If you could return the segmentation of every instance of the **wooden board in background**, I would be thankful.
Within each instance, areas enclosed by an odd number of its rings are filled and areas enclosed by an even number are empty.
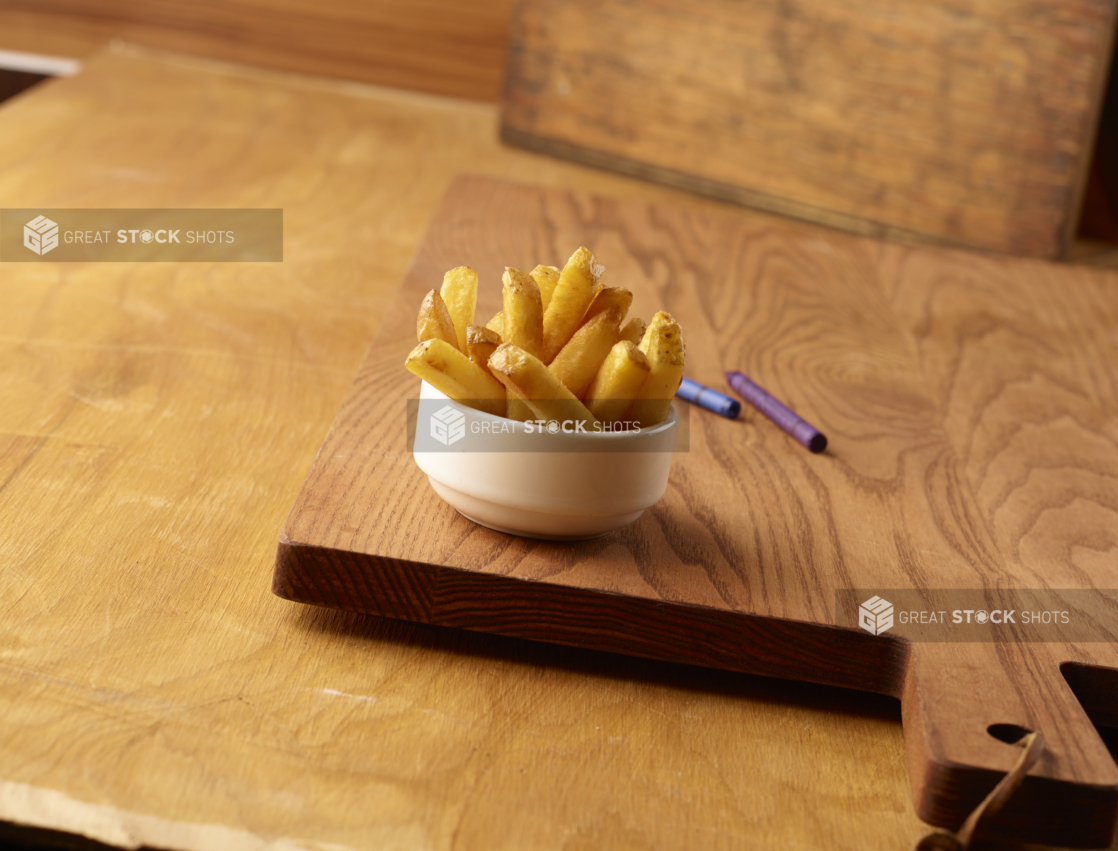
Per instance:
[[[245,64],[495,102],[499,93],[512,0],[481,0],[464,4],[450,0],[375,0],[297,0],[256,3],[244,0],[234,2],[174,0],[153,4],[116,0],[9,0],[0,11],[0,47],[6,39],[5,28],[23,33],[26,41],[42,45],[23,49],[77,55],[57,50],[63,44],[56,32],[68,33],[78,50],[86,40],[120,38],[141,44]]]
[[[1083,209],[1079,229],[1079,238],[1101,241],[1109,245],[1118,254],[1118,62],[1112,62],[1105,97],[1099,121],[1097,137],[1084,195]]]
[[[6,7],[0,9],[0,50],[37,54],[76,59],[81,59],[107,47],[117,34],[115,27],[104,22],[87,19],[30,12],[14,11]]]
[[[23,92],[45,79],[44,75],[25,72],[0,69],[0,102]]]
[[[504,99],[502,136],[506,141],[715,196],[864,233],[976,247],[1049,259],[1065,255],[1073,239],[1114,30],[1115,0],[996,1],[977,6],[890,0],[835,3],[824,0],[721,0],[700,4],[669,0],[524,0],[513,17]]]
[[[1062,662],[1082,662],[1080,684],[1114,683],[1106,669],[1118,667],[1117,629],[1108,644],[919,644],[834,626],[836,588],[1118,587],[1118,507],[1111,481],[1118,472],[1117,276],[1032,262],[903,247],[837,234],[805,234],[737,217],[523,187],[480,177],[457,179],[443,201],[287,520],[278,551],[274,590],[287,599],[423,622],[893,694],[902,700],[910,777],[919,814],[934,823],[957,826],[1015,760],[1017,751],[986,732],[995,723],[1042,731],[1049,750],[999,818],[1000,830],[1038,841],[1099,846],[1110,840],[1118,813],[1118,769],[1059,669]],[[824,431],[832,441],[826,455],[812,455],[755,413],[737,422],[695,413],[689,452],[676,454],[667,496],[630,527],[578,545],[542,542],[497,533],[466,520],[436,497],[406,449],[406,400],[418,396],[418,382],[402,365],[414,342],[414,316],[422,297],[451,266],[472,265],[480,273],[479,315],[497,309],[501,267],[561,262],[580,243],[596,250],[611,284],[632,287],[638,316],[663,306],[680,320],[688,346],[688,375],[717,386],[726,368],[742,368]],[[1092,689],[1091,709],[1114,718],[1118,693],[1104,685]]]

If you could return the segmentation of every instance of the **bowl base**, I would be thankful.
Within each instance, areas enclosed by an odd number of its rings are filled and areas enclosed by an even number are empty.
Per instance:
[[[441,498],[469,520],[499,532],[534,539],[565,541],[590,540],[632,523],[642,514],[644,510],[614,515],[562,515],[538,512],[483,500],[449,487],[428,476],[432,487]]]

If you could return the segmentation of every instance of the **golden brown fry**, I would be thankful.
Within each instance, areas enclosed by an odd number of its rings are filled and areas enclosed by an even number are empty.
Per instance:
[[[499,347],[490,358],[489,366],[494,375],[507,388],[509,393],[522,397],[537,419],[552,421],[582,423],[584,428],[591,429],[596,423],[595,418],[577,398],[567,389],[541,361],[516,346],[506,343]]]
[[[622,340],[612,347],[585,396],[585,403],[588,409],[599,421],[607,423],[621,422],[650,373],[650,365],[648,359],[632,341]]]
[[[466,339],[467,352],[469,359],[488,372],[487,363],[490,355],[502,342],[500,335],[486,327],[474,325],[468,325]]]
[[[675,323],[674,317],[665,311],[658,311],[653,317],[651,323],[648,325],[642,338],[638,345],[645,354],[649,355],[649,348],[654,335],[654,329],[658,326],[664,324]]]
[[[457,333],[451,316],[439,293],[432,289],[424,298],[419,311],[417,323],[417,336],[420,343],[434,339],[442,340],[457,348],[458,344]]]
[[[535,357],[539,357],[543,330],[543,310],[539,287],[531,276],[511,267],[506,267],[502,278],[503,284],[503,331],[501,335],[503,341],[517,346]]]
[[[571,257],[562,271],[543,319],[543,341],[541,359],[546,363],[550,363],[578,328],[587,308],[593,299],[595,287],[599,281],[603,270],[589,250],[581,246]]]
[[[606,287],[599,290],[588,308],[582,320],[583,326],[593,317],[612,307],[619,307],[621,320],[622,322],[633,302],[633,295],[631,291],[625,288]]]
[[[614,345],[618,340],[621,312],[619,307],[613,306],[595,316],[580,327],[548,367],[560,381],[571,393],[580,398],[586,393],[599,369]]]
[[[546,311],[551,299],[555,287],[559,280],[561,272],[559,268],[552,266],[541,265],[536,266],[530,274],[539,287],[544,310]]]
[[[506,386],[507,394],[507,412],[505,416],[509,419],[524,422],[529,420],[536,419],[536,414],[522,397]]]
[[[633,317],[623,326],[620,332],[620,339],[631,342],[638,347],[644,336],[647,327],[645,322],[638,317]]]
[[[508,419],[524,422],[536,416],[520,396],[513,391],[509,391],[507,399],[507,411],[505,415]],[[486,328],[498,335],[498,343],[503,342],[504,324],[504,311],[499,311],[487,324]]]
[[[663,316],[668,315],[663,311],[659,311],[654,315],[651,323],[647,324],[641,338],[638,342],[638,347],[647,355],[649,344],[650,346],[654,326],[663,321]]]
[[[476,270],[463,266],[448,271],[445,275],[440,294],[448,310],[456,331],[458,348],[462,352],[466,352],[466,328],[474,322],[477,296],[478,276]]]
[[[646,332],[640,348],[647,356],[650,366],[650,373],[635,398],[634,404],[626,417],[641,427],[650,427],[661,421],[667,414],[672,400],[682,381],[685,353],[680,326],[671,315],[665,312],[658,312]]]
[[[506,395],[503,383],[497,380],[459,351],[451,343],[433,338],[420,344],[408,355],[405,366],[410,371],[444,394],[470,407],[499,416],[504,416],[506,411]]]
[[[477,273],[465,266],[447,271],[441,292],[432,290],[425,298],[416,324],[420,345],[407,357],[407,368],[452,398],[483,410],[519,420],[569,420],[591,427],[601,419],[612,424],[628,419],[646,428],[664,419],[683,375],[684,349],[679,325],[669,313],[659,311],[647,326],[638,316],[624,322],[634,297],[627,288],[601,287],[602,268],[589,250],[582,246],[571,257],[563,269],[539,264],[529,275],[507,266],[503,278],[503,308],[483,327],[473,323],[477,297]]]

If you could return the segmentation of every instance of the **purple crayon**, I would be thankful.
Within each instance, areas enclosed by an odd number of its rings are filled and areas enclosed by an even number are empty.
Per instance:
[[[733,390],[759,410],[793,438],[814,453],[823,452],[827,445],[827,438],[810,424],[764,390],[741,372],[733,371],[725,373],[727,380]]]

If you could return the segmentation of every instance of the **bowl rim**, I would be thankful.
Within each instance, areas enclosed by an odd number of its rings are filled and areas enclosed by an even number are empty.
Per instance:
[[[587,432],[580,433],[572,432],[562,432],[541,434],[541,439],[586,440],[596,442],[630,440],[628,441],[646,440],[676,428],[678,421],[678,415],[674,403],[670,404],[668,414],[662,421],[647,429],[642,429],[638,432],[628,431]],[[424,396],[424,388],[428,389],[435,399],[445,399],[449,404],[465,413],[492,422],[511,423],[517,433],[526,434],[526,425],[522,422],[495,415],[464,405],[441,392],[425,381],[421,381],[420,399],[429,398]]]

